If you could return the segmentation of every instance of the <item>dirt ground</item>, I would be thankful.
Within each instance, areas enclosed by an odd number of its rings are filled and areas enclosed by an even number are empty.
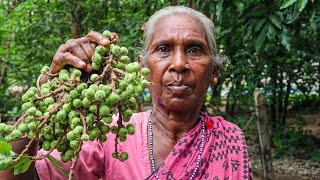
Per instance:
[[[275,174],[275,180],[320,180],[320,161],[316,161],[308,159],[297,159],[293,157],[284,157],[277,159],[273,159],[273,167]],[[263,179],[263,175],[260,156],[259,154],[258,145],[248,144],[248,146],[251,162],[255,169],[254,174],[254,179],[261,180]],[[302,117],[307,123],[303,128],[304,130],[309,131],[320,141],[320,113],[314,114],[302,115]],[[295,122],[295,118],[296,114],[291,114],[287,121],[291,122]],[[296,127],[293,124],[292,128]]]

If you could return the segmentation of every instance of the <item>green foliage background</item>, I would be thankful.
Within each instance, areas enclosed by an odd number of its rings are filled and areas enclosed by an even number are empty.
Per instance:
[[[161,8],[172,5],[182,5],[191,7],[202,12],[210,18],[215,24],[219,52],[230,60],[227,71],[223,71],[218,87],[212,87],[213,91],[209,92],[207,99],[208,105],[221,103],[220,96],[216,96],[224,87],[229,89],[226,112],[233,116],[238,113],[242,113],[253,107],[252,93],[256,87],[262,88],[266,95],[270,111],[270,117],[273,128],[285,128],[288,107],[300,107],[312,106],[312,112],[320,112],[319,94],[320,50],[319,42],[320,38],[320,1],[312,0],[223,0],[216,1],[210,0],[191,0],[175,1],[163,0],[159,1],[151,0],[140,1],[136,0],[2,0],[0,4],[0,111],[2,120],[8,120],[21,114],[21,105],[20,96],[27,88],[35,84],[40,68],[45,65],[49,65],[54,54],[58,47],[70,38],[78,38],[85,35],[91,30],[102,32],[106,28],[119,34],[124,45],[128,46],[133,58],[138,56],[143,33],[143,26],[148,17]],[[25,87],[20,94],[12,90],[15,85]]]

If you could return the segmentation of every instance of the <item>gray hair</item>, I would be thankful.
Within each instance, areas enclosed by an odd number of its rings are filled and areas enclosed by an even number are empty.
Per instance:
[[[202,13],[188,7],[180,6],[171,6],[160,10],[153,14],[145,24],[144,31],[143,51],[142,54],[142,63],[146,65],[147,53],[147,52],[151,44],[151,42],[153,38],[155,27],[160,20],[165,17],[173,15],[182,14],[186,14],[200,22],[202,25],[206,35],[206,39],[208,44],[212,62],[216,66],[221,66],[222,63],[220,59],[217,54],[217,51],[215,39],[214,26],[213,22],[203,14]]]

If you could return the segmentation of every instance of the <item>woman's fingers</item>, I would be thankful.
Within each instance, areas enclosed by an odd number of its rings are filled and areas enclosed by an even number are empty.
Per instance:
[[[91,31],[91,33],[90,31],[86,37],[89,39],[90,39],[90,41],[98,44],[103,46],[107,46],[110,45],[110,40],[104,36],[102,34],[95,31]]]
[[[57,73],[62,69],[63,69],[66,64],[70,65],[76,68],[84,70],[86,72],[90,72],[93,70],[90,64],[90,59],[94,53],[94,49],[91,44],[91,43],[95,43],[101,45],[106,46],[110,45],[110,40],[98,32],[92,31],[85,37],[84,37],[77,39],[71,39],[66,42],[66,43],[61,45],[54,56],[53,59],[49,72],[53,74]]]
[[[79,43],[82,49],[88,58],[92,57],[94,53],[94,50],[89,39],[85,37],[83,37],[79,39]]]
[[[89,63],[89,58],[86,53],[84,49],[82,48],[81,43],[79,40],[75,40],[71,39],[66,42],[66,43],[69,47],[69,52],[73,55],[77,57],[87,63]]]
[[[57,73],[67,64],[68,64],[75,67],[76,68],[81,69],[85,69],[86,67],[86,63],[79,58],[75,56],[69,52],[65,52],[63,53],[58,53],[54,56],[52,64],[49,72],[53,74],[56,73]]]

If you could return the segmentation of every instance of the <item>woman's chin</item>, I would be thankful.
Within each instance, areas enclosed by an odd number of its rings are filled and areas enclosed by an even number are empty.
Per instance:
[[[169,111],[184,112],[192,112],[200,108],[201,104],[199,100],[195,101],[189,101],[185,99],[176,98],[172,98],[172,99],[164,101],[160,99],[159,102],[159,104],[165,108],[165,109]]]

